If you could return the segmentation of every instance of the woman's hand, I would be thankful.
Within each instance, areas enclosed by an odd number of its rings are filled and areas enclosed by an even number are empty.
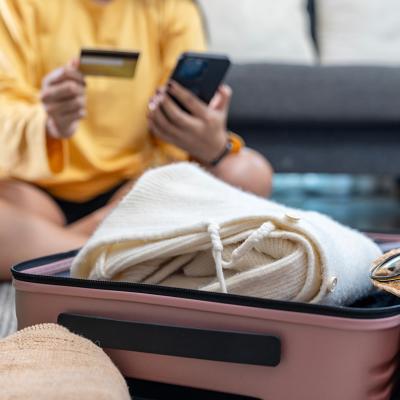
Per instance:
[[[47,134],[53,138],[60,139],[71,137],[77,129],[79,120],[85,116],[85,84],[84,77],[78,69],[77,61],[73,61],[69,65],[57,69],[48,74],[43,80],[41,94],[41,100],[48,115],[46,127]]]
[[[228,86],[222,85],[209,105],[206,104],[189,91],[173,80],[166,88],[159,90],[149,103],[149,113],[148,117],[150,129],[153,134],[164,141],[171,143],[186,151],[195,159],[207,164],[217,158],[223,151],[227,141],[226,123],[232,91]],[[177,105],[171,96],[177,99],[189,112],[185,111]]]

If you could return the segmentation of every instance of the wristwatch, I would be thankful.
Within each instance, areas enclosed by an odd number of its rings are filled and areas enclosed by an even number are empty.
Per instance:
[[[223,150],[215,159],[208,163],[208,165],[212,167],[216,167],[227,155],[231,154],[235,154],[239,153],[241,149],[245,146],[244,140],[238,135],[231,132],[229,133],[228,134],[228,139],[224,149]]]

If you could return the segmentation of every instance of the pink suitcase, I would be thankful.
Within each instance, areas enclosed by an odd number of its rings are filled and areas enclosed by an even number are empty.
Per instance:
[[[400,300],[393,296],[381,294],[361,302],[353,307],[333,307],[257,299],[239,296],[129,283],[119,283],[73,279],[69,277],[69,268],[76,251],[22,263],[12,269],[16,291],[16,306],[19,328],[43,322],[58,322],[72,330],[91,339],[105,349],[124,375],[133,383],[133,394],[139,398],[144,394],[137,391],[148,390],[147,398],[156,399],[252,399],[275,400],[377,400],[400,399],[393,391],[400,350]],[[375,303],[378,298],[381,303],[379,307]],[[157,387],[161,394],[154,394]]]

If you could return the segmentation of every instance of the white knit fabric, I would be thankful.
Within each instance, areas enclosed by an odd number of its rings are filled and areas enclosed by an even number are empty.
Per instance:
[[[322,214],[291,209],[244,192],[218,180],[195,165],[183,163],[151,170],[145,174],[115,210],[104,221],[75,259],[72,268],[72,276],[101,280],[130,281],[232,293],[266,298],[330,304],[346,304],[364,295],[370,290],[369,271],[372,261],[381,254],[377,246],[362,234],[343,226]]]

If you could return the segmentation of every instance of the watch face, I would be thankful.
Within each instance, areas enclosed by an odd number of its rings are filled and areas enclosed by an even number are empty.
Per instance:
[[[374,267],[371,273],[371,279],[381,282],[400,280],[400,249],[396,249],[386,254],[381,257],[374,263]]]

